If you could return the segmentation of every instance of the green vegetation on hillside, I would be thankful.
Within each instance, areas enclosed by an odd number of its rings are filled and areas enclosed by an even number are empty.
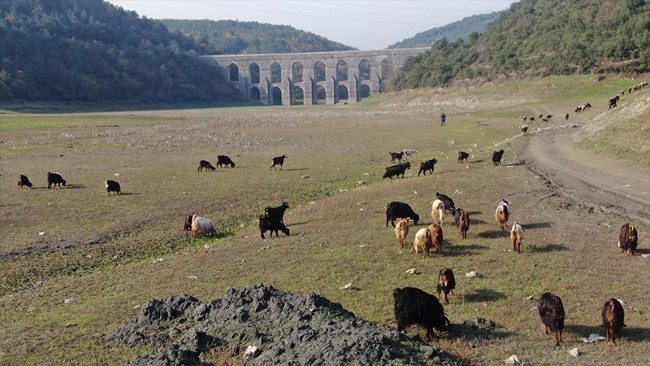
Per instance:
[[[453,41],[460,39],[467,41],[473,32],[482,33],[488,24],[496,19],[500,17],[501,11],[491,12],[493,13],[474,15],[440,27],[436,27],[417,34],[410,38],[405,39],[388,47],[389,49],[394,48],[429,47],[436,41],[443,38]]]
[[[303,31],[286,25],[276,25],[254,22],[244,22],[232,20],[222,20],[218,21],[206,20],[184,20],[162,19],[161,22],[167,26],[169,30],[179,32],[184,35],[192,37],[214,54],[236,54],[308,52],[353,50],[353,48],[312,33]]]
[[[238,97],[236,91],[223,78],[219,68],[202,61],[190,51],[203,52],[203,48],[191,39],[170,32],[159,22],[139,17],[135,12],[129,12],[100,0],[13,0],[0,2],[0,10],[3,15],[0,21],[0,100],[15,99],[38,100],[77,101],[138,100],[144,102],[215,101],[234,100]]]
[[[489,24],[482,35],[472,34],[467,42],[462,40],[450,42],[445,39],[437,41],[430,51],[408,61],[394,84],[399,88],[407,88],[449,85],[454,80],[472,78],[491,79],[497,77],[545,76],[555,74],[564,75],[578,73],[601,72],[645,72],[650,70],[650,6],[644,0],[608,1],[592,0],[566,1],[557,0],[523,0],[514,4],[498,19]]]

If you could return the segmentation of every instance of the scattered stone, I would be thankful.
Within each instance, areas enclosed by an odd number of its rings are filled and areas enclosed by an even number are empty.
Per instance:
[[[519,364],[520,362],[517,356],[515,355],[513,355],[511,356],[505,360],[505,363],[509,365]]]
[[[194,280],[198,279],[198,277],[193,275],[190,275],[186,277],[189,279],[194,279]]]
[[[45,235],[47,233],[43,232],[39,232],[38,235],[41,236]]]
[[[309,175],[303,175],[299,178],[301,179],[305,179],[309,178]]]
[[[531,295],[527,297],[526,300],[534,300],[534,299],[533,295]]]
[[[248,346],[245,352],[244,351],[244,356],[247,358],[253,358],[258,356],[261,352],[258,347],[254,346]]]
[[[114,176],[120,176],[120,173],[115,173]]]
[[[227,289],[223,297],[207,302],[202,302],[192,296],[184,295],[149,301],[142,306],[139,313],[114,333],[104,336],[111,347],[126,347],[151,350],[151,353],[131,359],[126,365],[137,366],[204,364],[200,361],[203,353],[231,350],[244,353],[246,365],[339,365],[348,364],[371,365],[438,365],[449,366],[459,364],[459,360],[444,352],[404,333],[397,332],[394,328],[360,319],[340,305],[314,293],[299,296],[262,285],[254,285],[241,290]]]
[[[490,320],[480,317],[476,317],[473,319],[464,321],[463,324],[472,328],[485,331],[491,331],[495,330],[496,326],[496,323]]]
[[[351,289],[352,287],[352,283],[349,283],[339,288],[342,290],[347,289]]]
[[[406,270],[405,273],[408,274],[412,275],[419,274],[419,272],[414,268],[413,268]]]
[[[577,347],[574,348],[569,351],[569,354],[573,356],[573,357],[577,357],[581,354],[580,353]]]
[[[481,274],[480,276],[476,271],[471,271],[467,273],[464,275],[468,278],[481,278]]]
[[[650,258],[650,254],[642,254],[641,257],[644,258]]]
[[[593,343],[598,341],[605,340],[605,337],[601,336],[598,334],[590,334],[588,338],[581,338],[581,341],[584,343]]]
[[[160,257],[158,258],[156,258],[152,261],[158,263],[164,261],[164,258]]]
[[[74,298],[66,298],[63,300],[63,304],[68,304],[72,302],[73,302]]]

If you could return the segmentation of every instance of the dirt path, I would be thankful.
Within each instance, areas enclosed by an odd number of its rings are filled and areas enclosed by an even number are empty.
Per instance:
[[[526,144],[525,153],[531,168],[548,179],[564,193],[579,200],[587,201],[604,209],[616,212],[645,223],[650,223],[650,173],[615,160],[609,159],[579,148],[572,143],[572,139],[578,128],[566,130],[551,131],[531,136]]]

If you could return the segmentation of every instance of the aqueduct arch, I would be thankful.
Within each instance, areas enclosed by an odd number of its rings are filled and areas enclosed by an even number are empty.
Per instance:
[[[375,51],[349,51],[269,54],[245,54],[204,56],[204,58],[223,66],[226,77],[249,100],[254,101],[258,100],[267,105],[301,105],[347,103],[356,103],[364,97],[380,92],[381,84],[390,75],[395,73],[403,65],[407,58],[425,52],[429,48],[411,48],[407,49],[390,49]]]

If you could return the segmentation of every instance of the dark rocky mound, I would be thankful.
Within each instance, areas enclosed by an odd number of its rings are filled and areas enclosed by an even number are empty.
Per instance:
[[[222,299],[216,299],[209,303],[202,303],[193,297],[185,295],[150,301],[141,308],[141,313],[116,332],[107,337],[110,343],[118,343],[129,347],[152,345],[156,349],[152,353],[132,359],[126,365],[208,365],[201,360],[201,354],[209,351],[234,350],[236,355],[241,355],[250,346],[258,347],[257,351],[245,358],[250,365],[452,365],[457,363],[451,356],[422,342],[418,337],[410,337],[382,325],[358,319],[339,304],[313,293],[303,297],[261,285],[254,285],[239,291],[229,288]]]

